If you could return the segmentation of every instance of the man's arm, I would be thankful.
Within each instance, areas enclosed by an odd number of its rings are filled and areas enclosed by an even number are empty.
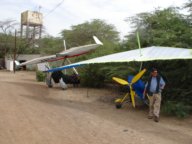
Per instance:
[[[161,76],[160,83],[160,89],[164,89],[165,85],[165,82]]]

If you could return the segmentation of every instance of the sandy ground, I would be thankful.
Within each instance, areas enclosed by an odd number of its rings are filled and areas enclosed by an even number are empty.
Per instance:
[[[117,110],[112,102],[113,97],[119,93],[115,90],[97,89],[75,88],[70,88],[64,91],[57,87],[50,89],[43,83],[35,82],[35,73],[31,72],[18,72],[15,74],[8,72],[0,71],[0,140],[0,144],[192,144],[192,117],[184,120],[179,120],[174,118],[162,117],[159,123],[156,123],[146,118],[147,114],[147,111],[140,108],[134,109],[130,106],[126,105],[121,109]]]

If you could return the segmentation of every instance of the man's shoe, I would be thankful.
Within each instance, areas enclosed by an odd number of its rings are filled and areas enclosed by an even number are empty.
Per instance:
[[[148,119],[152,119],[154,117],[152,116],[148,116]]]
[[[154,120],[155,122],[159,122],[159,118],[156,116],[154,116]]]

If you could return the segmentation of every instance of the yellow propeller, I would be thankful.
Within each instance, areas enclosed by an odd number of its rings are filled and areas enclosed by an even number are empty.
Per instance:
[[[146,71],[146,69],[143,69],[143,70],[138,73],[138,74],[134,76],[131,82],[132,84],[138,81],[143,75]]]
[[[143,75],[146,71],[146,69],[143,69],[143,70],[138,73],[138,74],[134,76],[131,82],[131,85],[129,85],[130,89],[131,98],[133,107],[135,108],[135,93],[132,88],[132,84],[136,83]]]
[[[126,80],[120,79],[122,78],[113,77],[112,79],[118,83],[122,85],[128,85],[129,84]]]
[[[112,79],[118,83],[122,85],[128,85],[130,88],[130,94],[133,107],[135,108],[135,91],[133,91],[132,86],[132,84],[136,83],[143,75],[146,71],[146,69],[143,69],[143,70],[138,73],[138,74],[134,76],[130,84],[125,80],[121,79],[122,78],[113,77]],[[118,99],[118,101],[122,103],[124,100],[125,99]]]
[[[132,86],[130,86],[130,92],[132,104],[135,109],[135,93],[132,88]]]

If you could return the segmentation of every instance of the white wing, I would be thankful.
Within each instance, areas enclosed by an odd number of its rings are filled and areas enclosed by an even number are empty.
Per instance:
[[[73,67],[75,67],[87,64],[102,63],[122,62],[141,61],[147,61],[160,60],[164,60],[183,59],[192,59],[192,51],[191,49],[177,48],[167,47],[163,47],[151,46],[153,47],[142,48],[141,51],[139,49],[122,52],[108,55],[92,59],[76,63],[73,64],[60,67],[54,69],[50,69],[49,72],[61,70]]]
[[[21,66],[31,64],[35,64],[45,62],[50,62],[59,60],[67,58],[72,57],[78,56],[89,52],[97,48],[98,46],[103,45],[103,43],[99,41],[99,39],[95,36],[93,36],[94,40],[95,40],[95,44],[93,44],[81,46],[71,48],[65,51],[63,51],[57,54],[48,56],[44,56],[39,58],[36,58],[20,64],[19,66]]]

